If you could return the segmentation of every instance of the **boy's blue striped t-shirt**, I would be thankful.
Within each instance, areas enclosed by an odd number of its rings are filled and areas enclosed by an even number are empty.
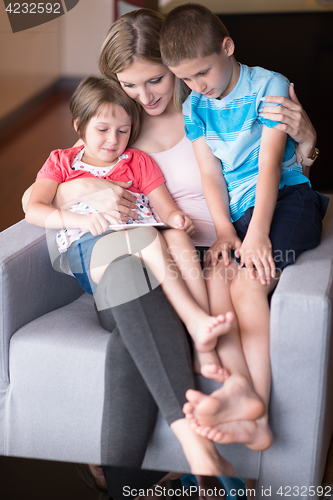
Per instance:
[[[216,158],[221,159],[223,172],[228,187],[231,218],[233,222],[242,217],[247,209],[254,206],[256,187],[259,172],[258,159],[263,125],[271,128],[279,123],[258,116],[261,108],[271,104],[260,101],[263,96],[288,96],[289,81],[283,75],[257,67],[250,67],[240,64],[240,77],[235,87],[223,100],[211,99],[206,96],[193,91],[183,105],[183,111],[186,135],[192,142],[204,135]],[[293,185],[310,182],[302,173],[302,166],[296,162],[295,143],[288,135],[282,166],[281,178],[279,189],[286,185]]]

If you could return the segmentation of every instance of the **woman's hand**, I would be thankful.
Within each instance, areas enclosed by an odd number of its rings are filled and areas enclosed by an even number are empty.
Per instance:
[[[86,177],[63,183],[59,187],[53,202],[53,206],[65,209],[79,201],[84,201],[91,207],[101,212],[106,213],[115,218],[127,222],[129,218],[138,219],[139,215],[132,210],[136,208],[135,202],[136,198],[127,190],[131,185],[131,183],[112,181],[96,178]]]
[[[253,231],[249,228],[241,246],[239,251],[241,260],[239,267],[239,270],[244,264],[249,272],[250,279],[256,279],[255,267],[258,273],[261,284],[269,286],[271,278],[274,278],[276,274],[275,264],[272,253],[272,247],[270,239],[261,231]]]
[[[195,227],[191,219],[185,214],[181,212],[177,212],[177,213],[174,212],[170,214],[170,215],[167,222],[169,226],[174,227],[172,228],[180,229],[186,232],[189,236],[193,235],[195,231]]]
[[[277,97],[267,96],[264,102],[279,104],[283,106],[267,106],[262,108],[262,112],[264,113],[264,118],[271,120],[283,122],[275,126],[275,128],[288,134],[298,143],[299,152],[306,158],[311,157],[314,152],[317,138],[316,132],[307,114],[300,103],[296,95],[293,84],[289,85],[289,95],[290,99],[283,97]]]
[[[240,256],[239,251],[241,245],[241,241],[232,225],[231,225],[229,229],[223,232],[223,235],[218,237],[216,241],[210,248],[205,255],[204,262],[204,267],[215,266],[217,265],[220,254],[221,255],[225,266],[230,265],[230,259],[229,254],[230,250],[234,250],[236,258]]]

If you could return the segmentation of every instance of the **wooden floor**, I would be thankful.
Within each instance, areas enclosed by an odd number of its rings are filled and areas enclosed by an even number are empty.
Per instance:
[[[38,171],[53,149],[70,147],[76,142],[77,136],[71,125],[71,118],[68,106],[70,97],[68,93],[63,92],[57,94],[50,99],[33,110],[13,127],[0,135],[0,164],[2,176],[0,187],[0,232],[25,217],[21,207],[21,197],[26,188],[33,183]],[[0,485],[0,498],[6,500],[14,500],[26,498],[34,498],[34,500],[70,500],[78,498],[82,500],[93,500],[97,498],[96,494],[85,487],[75,475],[70,464],[33,460],[0,457],[1,480]],[[333,484],[333,443],[332,441],[327,462],[324,481],[329,484]]]
[[[78,137],[71,125],[71,116],[68,106],[69,94],[63,92],[56,95],[45,103],[40,105],[21,121],[0,135],[0,166],[1,170],[0,193],[0,232],[25,217],[21,207],[21,198],[24,192],[34,181],[37,173],[53,149],[70,147],[75,143]]]

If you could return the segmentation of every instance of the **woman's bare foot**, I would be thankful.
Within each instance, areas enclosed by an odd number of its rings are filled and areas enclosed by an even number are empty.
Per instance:
[[[195,432],[201,436],[220,444],[243,443],[249,448],[256,451],[262,451],[267,449],[272,445],[273,436],[268,423],[268,418],[266,415],[255,421],[243,420],[245,421],[236,421],[218,425],[214,427],[202,426],[194,420],[192,421],[191,425]]]
[[[201,436],[192,429],[189,420],[182,418],[173,422],[170,426],[181,444],[186,458],[190,466],[191,473],[196,475],[215,476],[225,475],[226,476],[232,476],[234,472],[232,465],[227,462],[217,451],[213,442]]]
[[[194,372],[202,375],[207,378],[210,378],[222,384],[230,375],[228,371],[222,367],[216,351],[215,350],[205,353],[198,352],[194,348],[194,359],[193,363],[194,367]]]
[[[234,319],[234,315],[231,311],[224,315],[222,314],[215,317],[209,315],[202,310],[199,310],[197,314],[191,316],[189,320],[185,322],[187,328],[195,344],[197,351],[202,352],[209,352],[215,349],[218,337],[227,333],[230,331],[231,325]]]
[[[216,425],[237,420],[255,420],[261,417],[265,411],[264,404],[252,388],[246,378],[240,375],[231,375],[224,383],[222,387],[218,389],[208,396],[198,391],[192,390],[188,390],[186,394],[188,401],[194,405],[194,416],[200,425],[205,426],[215,427]],[[186,408],[186,414],[189,413],[189,408]]]

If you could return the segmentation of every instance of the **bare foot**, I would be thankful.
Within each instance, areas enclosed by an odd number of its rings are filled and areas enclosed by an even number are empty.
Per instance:
[[[222,367],[218,356],[215,350],[205,353],[198,352],[194,348],[194,362],[193,360],[194,368],[194,372],[202,375],[207,378],[210,378],[222,384],[230,375],[228,371]]]
[[[207,364],[202,364],[201,369],[201,373],[204,377],[212,379],[219,383],[223,383],[227,380],[226,379],[230,377],[230,373],[224,368],[214,363],[205,363]]]
[[[222,387],[218,389],[208,396],[198,391],[190,390],[186,391],[186,399],[195,406],[194,415],[200,425],[205,426],[215,427],[216,425],[237,420],[255,420],[261,417],[265,410],[264,405],[260,398],[254,391],[245,377],[238,375],[231,375],[224,383]]]
[[[186,324],[186,326],[195,344],[197,351],[202,352],[209,352],[215,349],[218,337],[227,333],[230,331],[231,325],[234,319],[234,314],[230,312],[216,316],[210,316],[201,309],[199,313],[192,317]]]
[[[273,438],[271,430],[269,426],[267,416],[265,416],[255,421],[243,420],[245,421],[236,421],[218,425],[214,427],[204,426],[199,425],[196,421],[192,421],[191,425],[195,432],[201,436],[221,444],[242,443],[246,445],[249,448],[256,451],[262,451],[267,449],[271,446]]]
[[[232,465],[227,462],[217,451],[213,442],[201,436],[192,429],[190,423],[186,418],[182,418],[171,423],[171,428],[181,443],[185,456],[190,466],[191,472],[193,474],[209,476],[221,476],[219,475],[233,476],[234,472]]]

